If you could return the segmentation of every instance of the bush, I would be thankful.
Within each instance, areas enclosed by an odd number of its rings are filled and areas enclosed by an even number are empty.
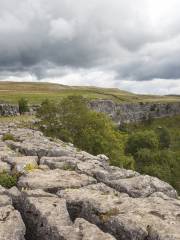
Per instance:
[[[43,102],[40,108],[37,113],[37,117],[40,119],[39,126],[40,128],[46,135],[59,138],[64,141],[68,142],[72,142],[75,146],[79,148],[95,155],[103,153],[109,157],[113,161],[114,161],[120,165],[127,166],[125,161],[122,162],[120,156],[123,155],[123,150],[122,137],[119,132],[115,128],[113,123],[108,117],[101,113],[94,112],[87,107],[87,100],[80,96],[70,96],[63,99],[60,103],[56,104],[47,100]],[[128,163],[129,166],[129,160]]]
[[[180,187],[179,183],[176,179],[180,179],[180,169],[179,160],[180,160],[175,152],[168,150],[161,150],[153,151],[149,149],[140,149],[136,154],[135,158],[136,166],[136,170],[140,171],[142,173],[150,175],[155,176],[171,184],[179,191],[180,191]]]
[[[134,157],[138,151],[143,148],[146,148],[152,150],[157,150],[159,146],[159,142],[158,137],[154,131],[152,130],[146,130],[144,131],[136,132],[132,134],[129,136],[126,144],[126,148],[125,150],[127,154],[132,154]]]
[[[21,98],[18,102],[19,110],[20,114],[22,114],[29,111],[28,103],[27,99],[23,98]]]
[[[156,160],[157,156],[157,155],[155,156],[154,152],[153,152],[149,149],[143,148],[139,150],[138,150],[134,157],[135,159],[136,165],[136,169],[139,171],[143,171],[144,166],[148,166],[152,164],[158,160]]]
[[[13,134],[9,133],[7,133],[3,135],[2,140],[4,141],[9,140],[16,141],[16,140]]]
[[[171,147],[170,146],[171,142],[171,138],[169,130],[165,127],[159,127],[160,128],[156,128],[158,129],[156,130],[159,138],[160,148],[162,149]]]
[[[38,166],[39,165],[30,163],[28,164],[24,167],[24,169],[25,171],[30,172],[34,171],[39,168],[38,167]]]
[[[10,188],[14,186],[16,186],[17,182],[17,177],[15,176],[10,175],[7,173],[1,173],[0,176],[0,185],[6,188]]]

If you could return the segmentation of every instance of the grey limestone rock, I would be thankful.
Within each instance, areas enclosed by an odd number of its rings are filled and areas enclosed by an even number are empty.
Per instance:
[[[66,207],[66,201],[57,197],[57,196],[47,193],[46,193],[41,190],[36,190],[34,191],[28,191],[23,193],[21,200],[22,202],[21,207],[21,211],[25,222],[28,227],[26,237],[27,235],[27,240],[51,240],[49,239],[58,240],[105,240],[113,240],[116,239],[109,234],[103,232],[96,226],[90,223],[83,219],[76,219],[75,223],[72,222]]]
[[[45,171],[40,170],[36,170],[27,174],[19,178],[18,186],[21,188],[36,189],[41,189],[46,190],[51,192],[55,192],[59,190],[59,189],[74,188],[78,188],[91,184],[96,183],[95,179],[89,176],[83,174],[79,174],[74,171],[68,171],[57,169],[53,170]]]
[[[140,240],[144,239],[157,240],[180,240],[180,224],[179,220],[180,208],[180,201],[172,198],[165,200],[159,197],[139,198],[132,198],[125,194],[121,194],[119,195],[111,191],[105,191],[99,187],[97,189],[93,186],[92,190],[90,186],[79,189],[67,189],[59,192],[58,195],[66,199],[68,208],[71,216],[74,219],[78,217],[82,217],[91,222],[97,225],[102,229],[110,233],[120,240]]]
[[[14,208],[12,205],[12,200],[10,196],[8,195],[8,191],[4,188],[0,186],[0,240],[26,240],[24,239],[25,231],[25,226],[22,220],[20,213],[16,210]]]

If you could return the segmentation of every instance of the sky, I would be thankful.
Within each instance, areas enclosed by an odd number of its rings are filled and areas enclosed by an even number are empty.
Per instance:
[[[0,0],[0,81],[30,81],[53,82],[69,85],[90,85],[102,87],[115,87],[137,93],[160,94],[180,94],[180,13],[179,15],[180,4],[180,0],[67,0]]]

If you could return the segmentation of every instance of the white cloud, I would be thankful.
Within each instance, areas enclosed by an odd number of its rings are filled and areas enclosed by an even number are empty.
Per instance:
[[[51,24],[50,37],[51,37],[56,40],[72,40],[74,35],[74,30],[72,25],[73,24],[69,22],[64,19],[60,18],[54,20],[53,19],[51,23],[50,26]]]

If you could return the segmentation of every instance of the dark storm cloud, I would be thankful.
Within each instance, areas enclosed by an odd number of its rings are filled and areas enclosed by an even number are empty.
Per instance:
[[[1,0],[0,5],[0,73],[2,80],[2,76],[20,75],[28,73],[36,76],[40,79],[54,77],[60,77],[67,74],[67,72],[80,70],[80,72],[94,69],[104,72],[113,72],[116,82],[121,79],[138,80],[151,80],[156,78],[167,79],[180,79],[180,69],[179,65],[180,55],[180,16],[178,12],[180,5],[179,0],[168,0],[165,2],[161,0],[138,0],[134,1],[130,0],[93,0],[89,1],[79,0],[78,1],[70,0]]]

